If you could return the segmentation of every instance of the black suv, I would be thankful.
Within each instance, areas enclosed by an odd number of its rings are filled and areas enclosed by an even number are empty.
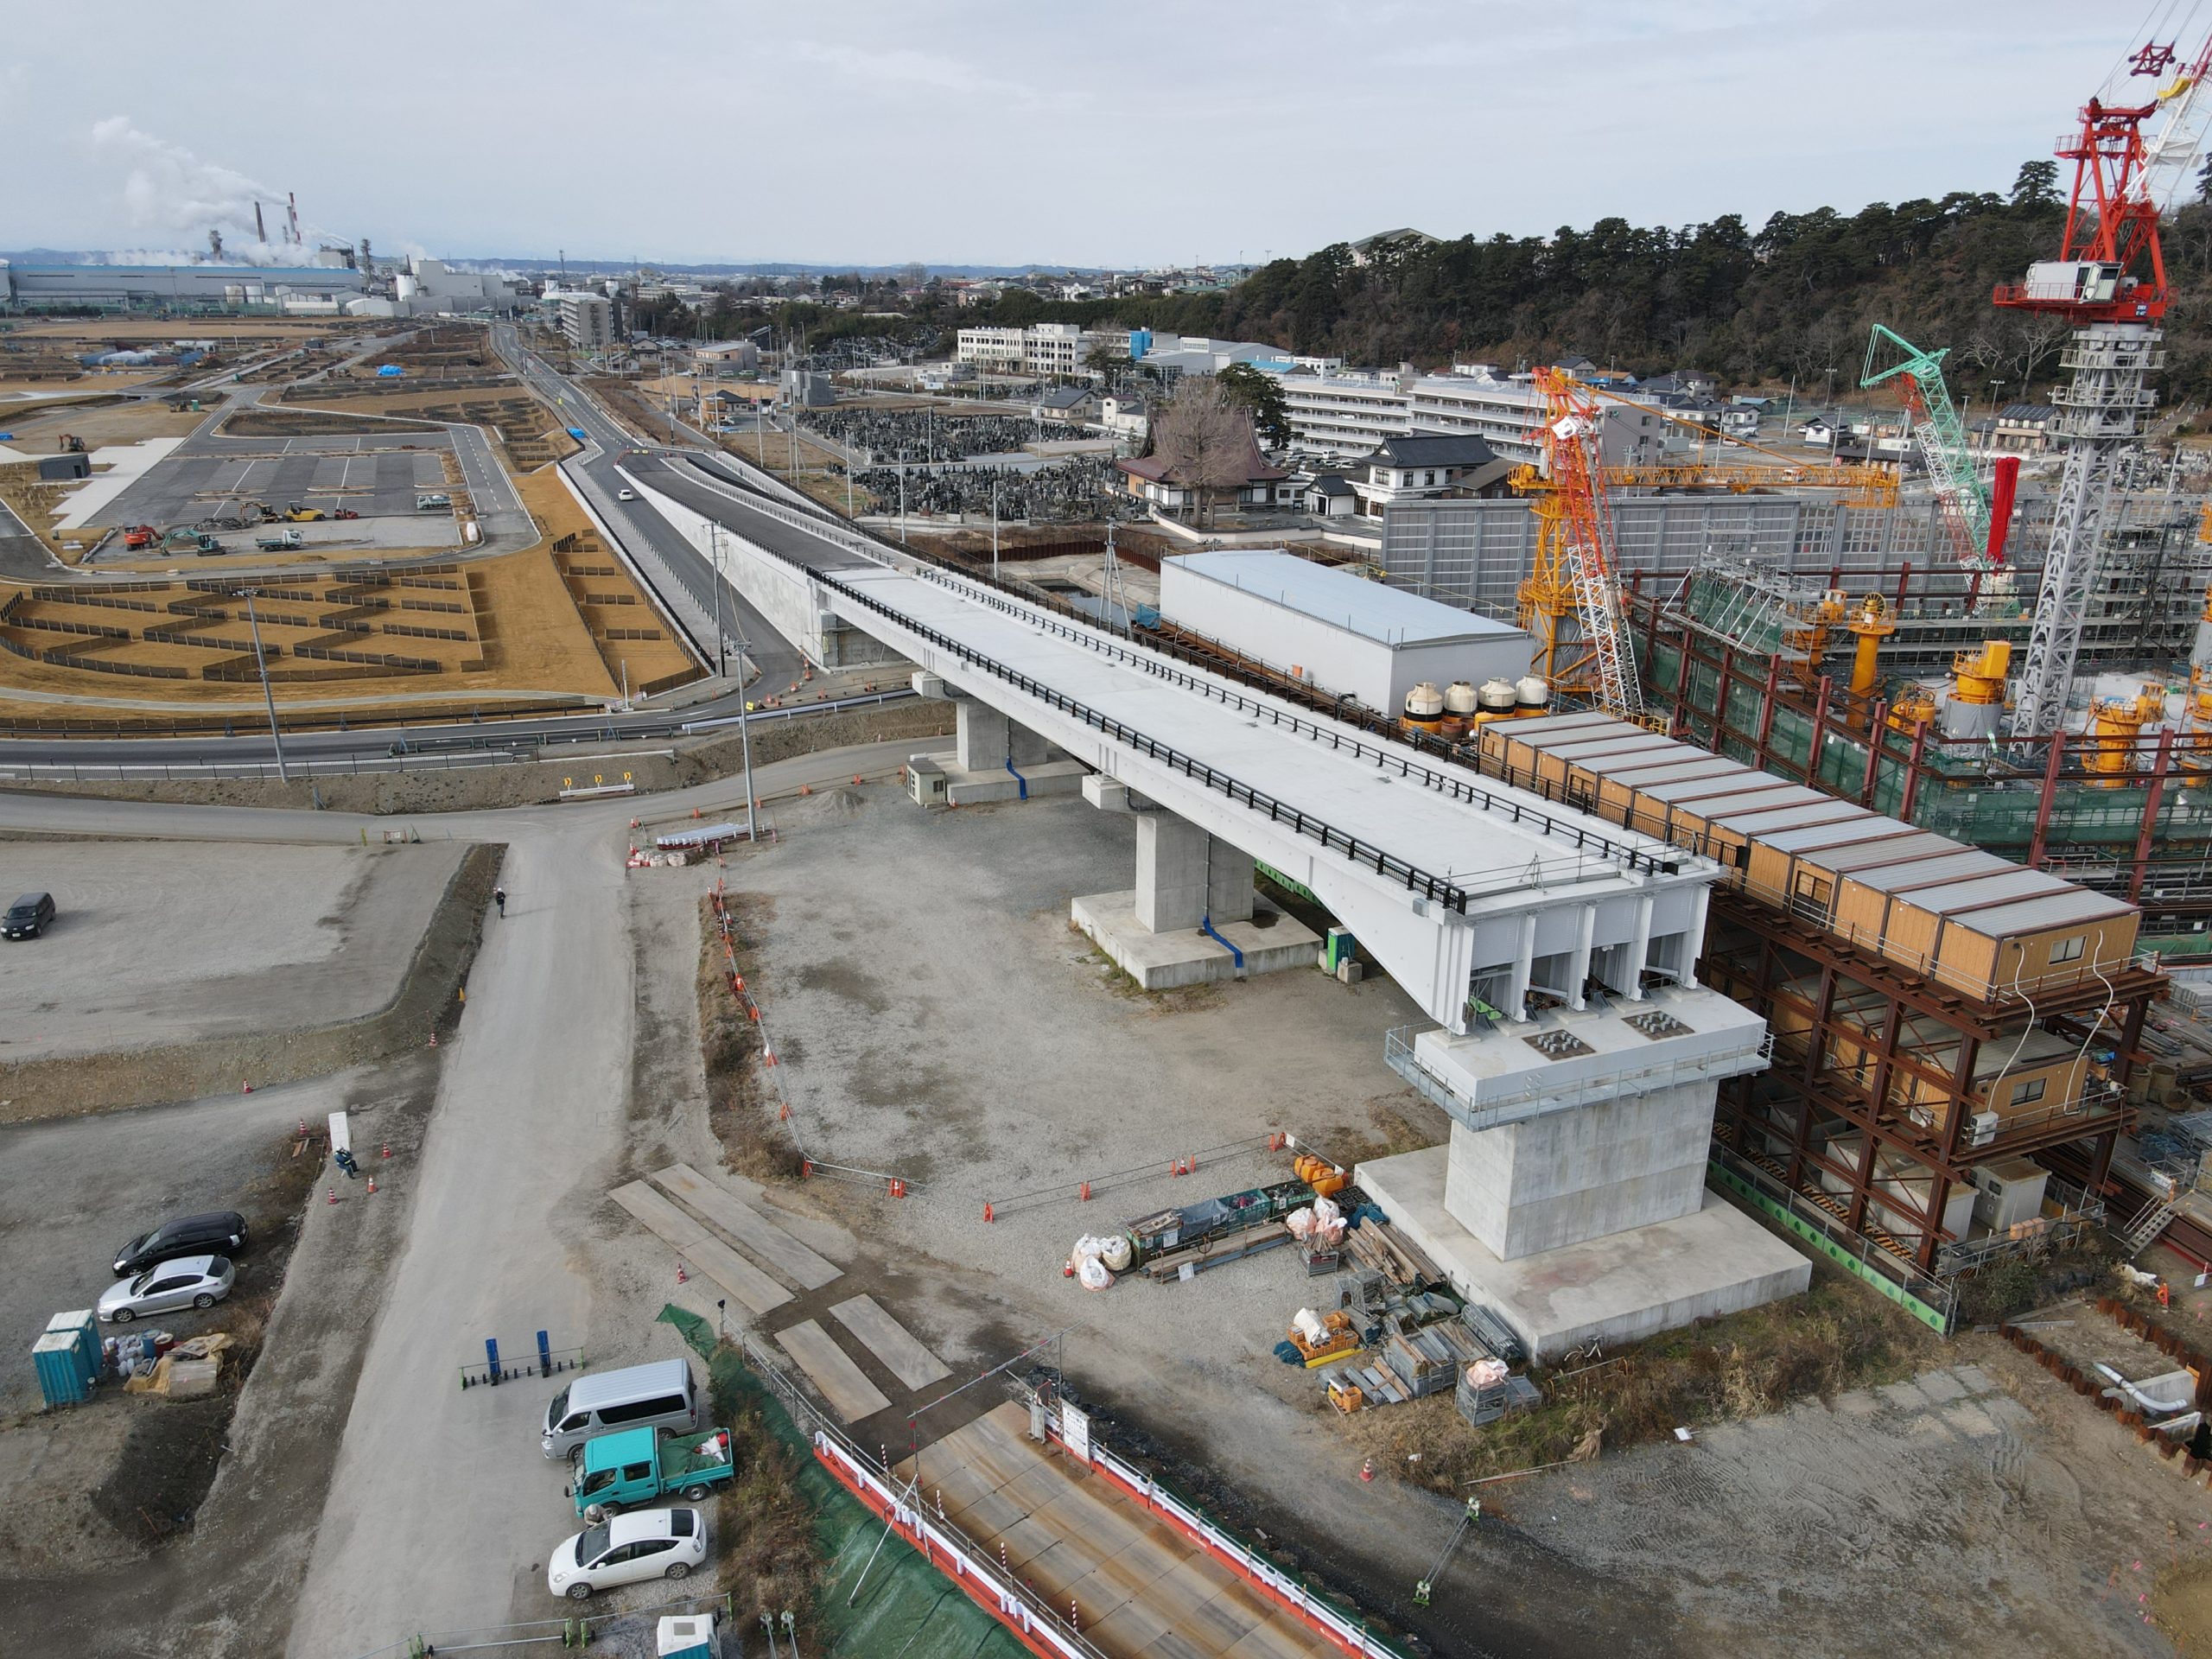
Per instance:
[[[23,894],[9,908],[0,924],[0,936],[11,940],[39,937],[54,918],[56,913],[54,903],[49,893],[41,892]]]
[[[119,1250],[112,1268],[118,1276],[128,1276],[171,1259],[202,1254],[227,1254],[242,1248],[247,1241],[247,1223],[237,1211],[223,1211],[179,1217],[132,1240]]]

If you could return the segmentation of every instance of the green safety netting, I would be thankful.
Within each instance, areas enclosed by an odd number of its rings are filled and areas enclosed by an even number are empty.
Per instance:
[[[794,1456],[799,1470],[795,1484],[813,1511],[816,1541],[823,1563],[823,1581],[813,1610],[800,1612],[804,1645],[828,1654],[861,1659],[1027,1659],[1023,1645],[900,1538],[885,1541],[886,1525],[836,1481],[814,1457],[810,1437],[795,1424],[778,1398],[746,1367],[735,1346],[717,1340],[711,1321],[670,1304],[658,1317],[675,1327],[708,1365],[718,1405],[736,1401],[758,1408],[767,1431]],[[761,1609],[735,1609],[741,1629],[756,1627]]]

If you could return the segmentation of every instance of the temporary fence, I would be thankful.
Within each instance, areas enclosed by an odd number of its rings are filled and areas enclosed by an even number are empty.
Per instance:
[[[819,1159],[809,1148],[780,1075],[780,1065],[762,1007],[741,973],[735,958],[736,927],[727,906],[725,883],[719,878],[709,895],[724,951],[726,980],[734,995],[760,1033],[762,1073],[776,1097],[779,1116],[799,1157],[802,1177],[827,1179],[880,1189],[891,1197],[904,1198],[922,1185],[896,1173]]]
[[[983,1207],[983,1220],[988,1223],[1016,1210],[1066,1202],[1085,1202],[1110,1190],[1166,1176],[1177,1177],[1196,1173],[1200,1167],[1283,1149],[1294,1138],[1278,1130],[1190,1152],[1171,1154],[1164,1162],[1157,1158],[1142,1165],[1090,1177],[1060,1180],[1049,1186],[988,1199]]]

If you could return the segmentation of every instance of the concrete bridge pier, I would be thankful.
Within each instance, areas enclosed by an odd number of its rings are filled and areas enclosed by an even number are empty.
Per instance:
[[[1148,992],[1315,964],[1320,943],[1316,934],[1257,894],[1255,856],[1098,774],[1084,780],[1084,792],[1095,806],[1131,815],[1135,827],[1135,886],[1132,890],[1078,897],[1071,904],[1073,922],[1112,960]]]
[[[960,692],[940,676],[918,672],[912,677],[915,690],[923,696],[950,700],[955,702],[957,724],[954,750],[910,756],[909,771],[914,798],[923,804],[966,805],[1073,793],[1081,786],[1089,769],[1055,748],[1044,736],[1016,722],[992,705]]]

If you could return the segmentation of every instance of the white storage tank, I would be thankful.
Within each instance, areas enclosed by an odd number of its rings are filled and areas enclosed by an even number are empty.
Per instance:
[[[1551,693],[1548,681],[1542,677],[1532,674],[1522,677],[1516,683],[1516,705],[1525,714],[1544,709],[1550,705]]]
[[[1446,690],[1444,708],[1446,715],[1464,717],[1472,715],[1478,705],[1476,689],[1469,682],[1453,681]]]
[[[1404,701],[1402,713],[1407,723],[1433,729],[1441,723],[1445,704],[1443,695],[1433,683],[1423,681],[1411,688]]]
[[[1479,694],[1479,706],[1483,713],[1495,716],[1511,713],[1516,706],[1515,683],[1510,679],[1501,677],[1485,681]]]

